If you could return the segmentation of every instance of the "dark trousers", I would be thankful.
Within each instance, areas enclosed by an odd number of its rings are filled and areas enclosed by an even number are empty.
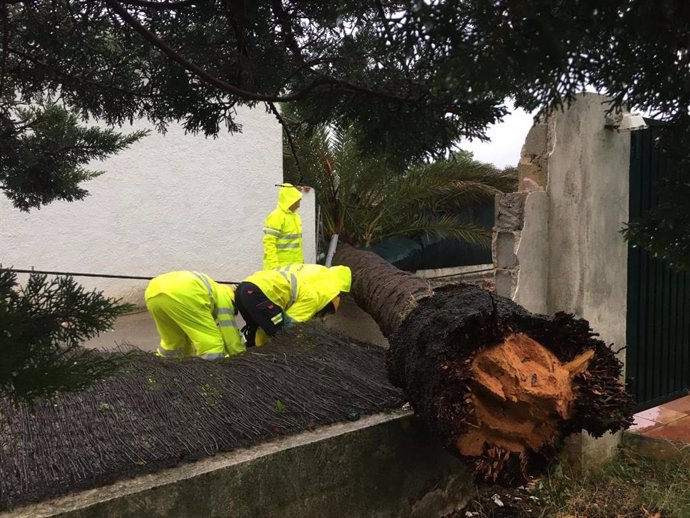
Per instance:
[[[283,326],[282,308],[270,300],[255,284],[247,282],[241,282],[238,286],[235,293],[235,302],[238,310],[245,321],[246,325],[242,330],[245,338],[247,347],[251,347],[255,346],[255,342],[256,332],[259,327],[269,336],[274,336]]]

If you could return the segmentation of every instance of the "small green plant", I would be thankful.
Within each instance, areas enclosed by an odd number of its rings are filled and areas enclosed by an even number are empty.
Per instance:
[[[201,388],[201,393],[203,397],[207,399],[211,399],[215,400],[219,398],[220,394],[217,388],[214,387],[209,384],[204,384]]]
[[[621,448],[616,456],[600,469],[591,471],[580,477],[564,475],[559,477],[551,476],[544,478],[543,489],[537,494],[547,506],[547,513],[543,516],[550,516],[549,512],[567,512],[575,516],[586,516],[592,518],[607,518],[613,516],[644,516],[645,511],[651,517],[658,513],[663,517],[681,517],[690,516],[690,457],[681,455],[671,460],[653,460],[646,458],[627,448]]]
[[[23,287],[18,284],[16,274],[10,270],[0,269],[0,396],[9,398],[14,402],[30,402],[38,398],[48,398],[59,392],[77,391],[117,371],[127,359],[127,354],[106,354],[83,348],[80,344],[101,332],[111,328],[116,318],[130,310],[132,306],[103,296],[101,292],[96,291],[88,292],[70,277],[56,277],[49,280],[46,275],[31,274]]]

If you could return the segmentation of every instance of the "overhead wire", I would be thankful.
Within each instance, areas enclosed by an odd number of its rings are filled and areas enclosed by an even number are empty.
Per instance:
[[[72,272],[49,271],[30,269],[26,269],[8,268],[0,267],[0,270],[6,270],[18,273],[39,274],[78,277],[114,278],[119,279],[144,280],[150,280],[154,278],[154,276],[136,276],[130,275],[108,274],[94,273]],[[237,285],[241,281],[216,281],[217,283],[222,284]]]

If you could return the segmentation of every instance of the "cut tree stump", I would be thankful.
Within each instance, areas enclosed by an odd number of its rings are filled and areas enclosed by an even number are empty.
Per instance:
[[[597,437],[629,427],[632,423],[633,401],[621,382],[622,364],[611,349],[590,329],[589,322],[561,312],[552,317],[534,314],[508,299],[470,284],[455,284],[433,289],[422,279],[399,270],[374,254],[343,244],[336,253],[335,262],[351,267],[353,274],[353,294],[358,303],[377,321],[390,344],[386,362],[389,380],[403,390],[415,411],[446,447],[472,464],[477,477],[492,481],[519,482],[538,471],[554,457],[566,436],[584,430]]]

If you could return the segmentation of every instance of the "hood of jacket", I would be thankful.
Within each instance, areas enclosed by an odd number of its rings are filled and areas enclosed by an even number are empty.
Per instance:
[[[339,293],[344,292],[349,292],[351,288],[351,271],[349,267],[345,266],[334,266],[329,268],[324,272],[324,276],[328,278],[334,289],[338,293],[334,293],[333,297]]]
[[[300,190],[288,183],[284,183],[279,192],[278,203],[278,207],[284,211],[289,211],[289,208],[296,202],[302,198],[302,194]]]
[[[345,266],[335,266],[328,268],[319,279],[316,290],[318,301],[316,311],[323,309],[328,303],[343,292],[349,292],[351,287],[351,271],[349,267]]]

